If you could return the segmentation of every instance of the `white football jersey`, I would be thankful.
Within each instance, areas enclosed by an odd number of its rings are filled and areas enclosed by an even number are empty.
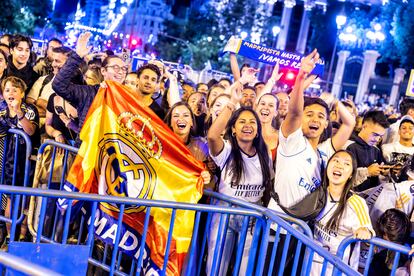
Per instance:
[[[359,228],[366,227],[373,232],[373,229],[369,215],[368,206],[363,198],[354,194],[347,201],[344,212],[339,223],[339,226],[337,231],[329,229],[326,227],[330,219],[338,206],[338,202],[333,202],[328,198],[327,204],[323,210],[316,219],[317,223],[315,225],[314,236],[315,242],[326,249],[331,253],[335,255],[339,246],[343,239],[353,234]],[[359,260],[359,243],[357,243],[354,248],[352,254],[350,254],[350,247],[348,247],[344,255],[344,261],[349,262],[349,264],[352,268],[357,269]],[[312,264],[311,275],[320,275],[322,268],[323,260],[316,252]],[[331,275],[332,271],[332,265],[327,265],[326,275]]]
[[[292,206],[303,199],[307,195],[314,191],[322,182],[321,170],[326,168],[327,161],[335,152],[330,139],[318,145],[318,151],[314,150],[305,136],[304,136],[301,127],[286,138],[283,135],[281,129],[279,132],[279,143],[277,153],[274,188],[279,197],[280,202],[283,206],[288,207]],[[268,208],[281,212],[282,210],[272,197],[269,203]]]
[[[221,177],[219,187],[219,193],[245,200],[249,202],[259,202],[263,195],[264,190],[263,181],[263,176],[259,158],[257,153],[253,156],[249,156],[241,151],[244,165],[244,173],[239,184],[240,185],[231,185],[232,173],[230,169],[227,169],[229,162],[226,162],[230,155],[231,151],[231,144],[225,140],[223,150],[216,156],[211,156],[214,161],[221,169]]]

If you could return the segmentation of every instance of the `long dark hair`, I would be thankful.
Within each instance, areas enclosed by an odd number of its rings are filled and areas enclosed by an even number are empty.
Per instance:
[[[164,121],[172,131],[171,121],[172,119],[172,113],[175,108],[179,106],[185,106],[190,112],[192,120],[192,128],[191,126],[189,137],[194,136],[195,136],[196,132],[196,122],[195,117],[190,107],[187,102],[181,101],[176,103],[168,110],[168,111],[164,119]]]
[[[339,150],[329,159],[328,164],[332,160],[334,156],[341,152],[345,152],[351,156],[352,162],[352,172],[351,176],[347,181],[344,188],[339,201],[338,206],[329,220],[326,227],[329,229],[337,231],[339,226],[339,223],[345,210],[346,205],[347,201],[353,194],[351,190],[354,185],[356,177],[357,169],[357,163],[352,153],[346,150]],[[327,174],[327,168],[324,174],[324,180],[325,187],[328,187],[329,181]]]
[[[251,112],[254,116],[256,120],[257,124],[257,136],[253,140],[253,145],[255,148],[260,162],[263,179],[263,185],[265,189],[269,189],[270,185],[270,180],[271,176],[270,169],[271,164],[267,147],[262,136],[262,130],[260,121],[258,116],[255,111],[250,108],[242,107],[233,113],[228,122],[226,128],[225,136],[229,141],[232,147],[230,155],[226,162],[227,167],[226,170],[229,169],[232,174],[231,185],[236,187],[240,182],[244,174],[245,167],[243,161],[241,150],[242,151],[238,144],[236,137],[233,136],[232,130],[237,120],[240,116],[242,112],[246,111]]]

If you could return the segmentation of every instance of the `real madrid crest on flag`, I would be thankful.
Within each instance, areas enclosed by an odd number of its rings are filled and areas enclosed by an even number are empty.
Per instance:
[[[203,186],[200,174],[204,168],[204,164],[194,159],[184,144],[180,142],[166,125],[149,108],[140,106],[133,92],[121,85],[113,82],[108,82],[108,88],[99,91],[89,111],[80,135],[82,144],[65,183],[66,190],[143,199],[164,200],[195,203],[201,198]],[[162,269],[171,214],[171,210],[160,208],[151,208],[151,220],[146,237],[143,267],[154,272]],[[194,211],[177,210],[167,270],[167,275],[180,275],[183,262],[191,240],[193,224]],[[125,205],[119,248],[131,256],[138,257],[146,210],[144,206]],[[119,213],[120,206],[113,203],[101,203],[95,219],[95,235],[108,243],[114,243],[113,234]]]

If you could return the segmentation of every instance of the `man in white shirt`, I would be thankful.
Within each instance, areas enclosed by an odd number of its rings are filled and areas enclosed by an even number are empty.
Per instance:
[[[382,145],[382,150],[383,156],[387,163],[392,164],[404,164],[407,160],[411,159],[411,157],[414,153],[414,146],[413,142],[414,132],[414,119],[410,115],[406,115],[401,118],[398,131],[399,141],[392,143]]]
[[[302,200],[307,195],[311,193],[321,184],[323,172],[328,160],[332,156],[336,149],[342,149],[352,132],[355,124],[355,119],[342,103],[338,102],[338,112],[343,122],[336,135],[320,144],[321,137],[329,125],[329,105],[320,98],[304,98],[304,91],[317,76],[308,76],[313,69],[317,60],[319,60],[319,55],[315,49],[313,52],[302,60],[301,67],[290,96],[288,111],[279,131],[279,145],[277,151],[277,157],[275,175],[274,190],[279,199],[279,203],[272,197],[267,207],[280,212],[283,212],[279,205],[289,208]],[[275,261],[271,273],[278,273],[279,265],[279,259],[285,239],[283,234],[281,234]],[[290,242],[289,251],[285,266],[288,271],[294,254],[290,254],[295,247],[295,242]],[[265,261],[264,275],[268,273],[270,258]],[[271,254],[272,244],[270,243],[268,249],[268,259]]]
[[[396,122],[392,124],[391,125],[388,129],[386,134],[383,140],[385,144],[397,142],[399,141],[399,137],[398,130],[402,119],[401,119]],[[410,115],[413,119],[414,117],[414,99],[404,98],[401,102],[399,106],[399,109],[401,113],[401,116],[403,117],[406,115]]]
[[[337,149],[341,149],[345,144],[352,132],[355,124],[355,119],[341,102],[338,102],[338,112],[343,122],[336,135],[320,144],[321,137],[329,123],[329,107],[324,101],[318,98],[308,98],[304,99],[304,91],[309,84],[315,79],[315,76],[306,77],[312,70],[316,61],[320,58],[316,50],[302,60],[302,66],[290,96],[288,111],[285,121],[283,122],[279,132],[279,144],[277,154],[274,189],[279,197],[280,203],[285,207],[290,207],[302,200],[304,197],[312,192],[321,184],[322,178],[321,172],[324,170],[328,160]],[[282,211],[274,199],[270,199],[268,207],[277,211]]]

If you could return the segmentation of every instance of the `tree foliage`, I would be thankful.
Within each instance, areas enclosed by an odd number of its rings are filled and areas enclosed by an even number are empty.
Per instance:
[[[191,64],[194,69],[199,70],[204,68],[209,61],[213,68],[217,70],[230,71],[228,56],[220,57],[220,53],[224,47],[228,39],[233,35],[239,36],[240,32],[245,31],[249,34],[254,23],[254,13],[250,12],[255,10],[258,1],[252,0],[229,1],[215,0],[207,3],[198,9],[192,9],[186,22],[168,21],[164,23],[164,30],[168,35],[173,36],[188,42],[186,43],[170,38],[159,35],[159,42],[155,45],[158,52],[163,59],[174,61],[181,61],[187,64]]]
[[[384,6],[382,10],[381,19],[385,26],[384,30],[387,35],[387,38],[380,50],[382,56],[382,60],[391,63],[397,63],[398,65],[407,69],[414,69],[414,19],[414,3],[412,0],[405,3],[394,1],[390,1],[390,4]]]
[[[51,11],[51,2],[42,0],[10,0],[8,1],[0,1],[0,9],[2,13],[0,17],[0,30],[4,32],[17,33],[21,33],[25,34],[32,35],[35,27],[43,27],[45,23],[44,19],[48,16]]]

